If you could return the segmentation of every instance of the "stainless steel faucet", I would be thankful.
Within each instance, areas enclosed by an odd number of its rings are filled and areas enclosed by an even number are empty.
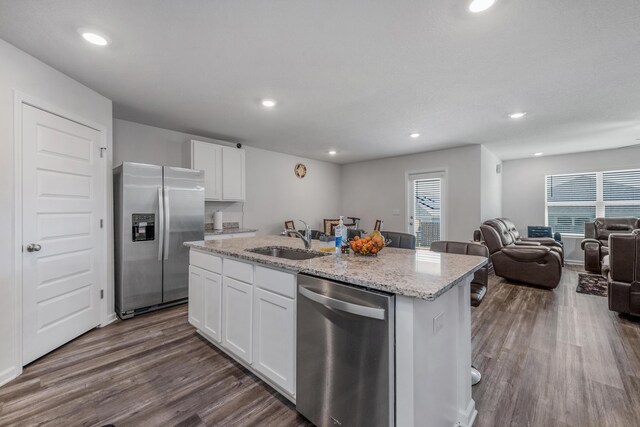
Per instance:
[[[303,240],[306,251],[311,249],[311,229],[309,225],[303,220],[298,220],[303,223],[305,227],[304,235],[298,231],[293,229],[289,229],[285,228],[281,235],[289,235],[293,234]]]

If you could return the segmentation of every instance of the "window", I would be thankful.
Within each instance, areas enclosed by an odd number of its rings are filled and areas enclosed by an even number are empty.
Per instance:
[[[626,170],[622,171],[614,171],[546,176],[546,224],[553,227],[556,232],[582,235],[584,231],[584,223],[592,221],[597,217],[617,217],[640,216],[640,170]]]

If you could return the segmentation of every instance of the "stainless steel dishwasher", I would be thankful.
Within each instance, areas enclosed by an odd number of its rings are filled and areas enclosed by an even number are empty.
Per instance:
[[[369,290],[306,275],[298,274],[297,320],[297,336],[296,407],[298,411],[319,427],[332,426],[393,426],[395,422],[395,383],[394,379],[395,363],[394,359],[395,297],[389,294]]]

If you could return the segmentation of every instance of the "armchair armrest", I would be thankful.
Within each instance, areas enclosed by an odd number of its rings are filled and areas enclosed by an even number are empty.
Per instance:
[[[521,241],[516,241],[514,244],[517,246],[538,247],[542,245],[541,244],[540,242],[531,241],[519,240]]]
[[[543,245],[550,246],[554,246],[558,245],[559,247],[559,244],[555,239],[547,237],[541,237],[537,238],[523,238],[520,240],[524,241],[533,242],[537,242]]]
[[[520,262],[532,262],[540,260],[548,256],[551,251],[548,247],[542,246],[524,246],[520,247],[512,246],[510,247],[503,248],[501,252],[510,258]]]
[[[602,242],[596,239],[590,238],[586,238],[582,240],[581,245],[581,249],[584,250],[585,250],[585,246],[594,244],[597,245],[598,249],[602,246]]]

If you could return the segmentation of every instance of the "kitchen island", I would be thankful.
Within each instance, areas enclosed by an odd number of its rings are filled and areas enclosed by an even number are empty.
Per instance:
[[[320,242],[314,241],[310,251],[303,250],[301,241],[295,237],[265,236],[217,241],[187,242],[190,249],[189,320],[205,338],[257,375],[294,403],[299,397],[296,388],[296,319],[298,314],[296,310],[298,277],[308,276],[377,291],[393,297],[393,307],[389,314],[393,330],[391,352],[392,395],[390,417],[381,425],[412,426],[435,426],[472,425],[477,413],[471,394],[470,282],[474,272],[487,263],[486,258],[471,256],[386,248],[376,257],[331,254],[308,259],[291,259],[274,256],[286,252],[290,258],[319,255]],[[318,384],[317,393],[321,392],[323,384]]]

